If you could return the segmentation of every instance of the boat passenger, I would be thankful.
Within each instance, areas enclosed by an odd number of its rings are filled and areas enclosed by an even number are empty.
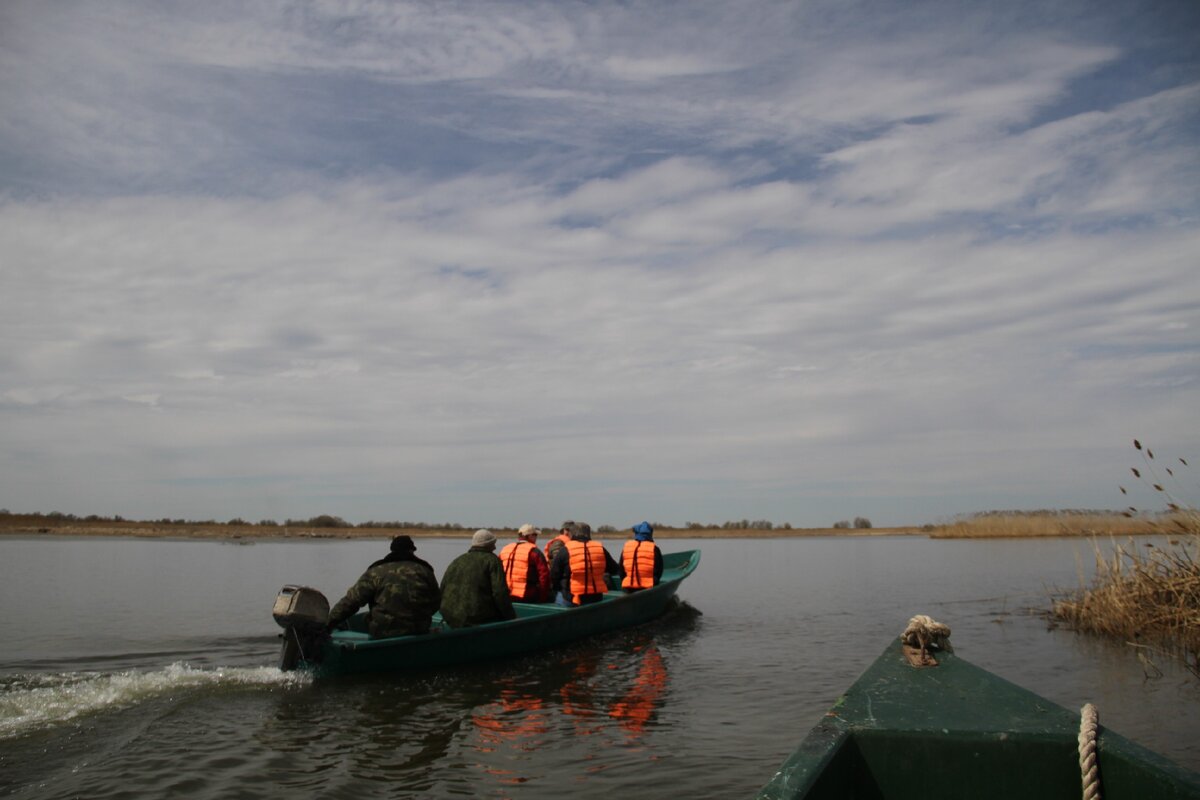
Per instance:
[[[566,543],[570,541],[571,534],[576,528],[576,523],[570,519],[562,523],[559,534],[548,542],[545,551],[547,563],[552,564],[558,553],[565,547]]]
[[[330,612],[327,627],[331,630],[346,621],[364,604],[370,605],[366,616],[367,630],[371,638],[386,638],[396,636],[428,633],[431,619],[441,603],[441,594],[433,568],[425,561],[415,556],[415,544],[410,536],[400,535],[392,539],[389,554],[371,565]]]
[[[537,546],[537,538],[541,531],[531,524],[523,524],[517,532],[517,541],[506,545],[499,554],[512,601],[531,603],[542,603],[550,599],[550,589],[549,566],[544,555]]]
[[[551,566],[551,582],[558,591],[557,604],[565,606],[589,604],[600,601],[607,590],[607,574],[618,574],[619,566],[601,544],[591,541],[591,528],[586,524],[580,523],[571,535],[571,539],[555,558]]]
[[[644,521],[632,527],[633,538],[625,542],[622,554],[620,567],[621,587],[627,593],[649,588],[658,584],[661,578],[663,567],[663,560],[661,550],[653,541],[653,528],[648,522]]]
[[[443,619],[449,627],[458,628],[515,618],[502,563],[495,553],[496,536],[486,528],[475,531],[469,550],[452,561],[444,574],[441,585],[442,600],[441,611]]]

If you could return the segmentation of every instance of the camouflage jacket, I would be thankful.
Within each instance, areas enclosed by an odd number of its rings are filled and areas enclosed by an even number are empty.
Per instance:
[[[455,628],[495,621],[515,618],[515,612],[513,608],[501,560],[492,552],[485,549],[472,548],[458,557],[448,566],[441,583],[441,614],[446,623]]]
[[[428,564],[419,560],[401,560],[378,563],[369,568],[330,612],[329,625],[334,626],[348,619],[365,603],[371,605],[366,619],[369,634],[373,639],[428,632],[432,616],[440,606],[441,596],[434,572]]]
[[[559,552],[564,551],[566,542],[569,541],[569,536],[564,538],[561,534],[550,541],[546,547],[546,558],[548,564],[552,564]]]

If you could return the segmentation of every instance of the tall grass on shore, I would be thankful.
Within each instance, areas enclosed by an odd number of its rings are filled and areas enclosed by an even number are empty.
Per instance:
[[[1118,545],[1110,558],[1105,556],[1096,545],[1096,574],[1091,584],[1053,602],[1053,616],[1080,631],[1117,638],[1134,645],[1156,645],[1181,655],[1187,668],[1200,678],[1200,559],[1200,534],[1193,533],[1165,548],[1149,546],[1140,553],[1132,543],[1127,547]]]
[[[1041,511],[994,511],[974,514],[960,518],[929,533],[930,538],[1025,538],[1079,536],[1083,537],[1145,535],[1162,533],[1164,522],[1162,515],[1136,515],[1115,511],[1091,510],[1045,510]]]
[[[1194,506],[1182,504],[1161,475],[1163,471],[1177,491],[1181,487],[1173,467],[1156,467],[1153,452],[1135,439],[1134,446],[1143,456],[1143,467],[1130,469],[1133,475],[1167,500],[1167,513],[1148,517],[1132,505],[1124,512],[1127,519],[1154,520],[1159,528],[1155,532],[1171,536],[1167,547],[1157,547],[1150,543],[1139,552],[1131,540],[1128,546],[1116,546],[1112,555],[1107,557],[1096,544],[1096,573],[1091,584],[1054,600],[1051,614],[1077,630],[1119,638],[1134,646],[1156,645],[1181,655],[1187,669],[1200,678],[1200,514]],[[1185,468],[1189,465],[1181,458],[1177,462]],[[1121,493],[1128,495],[1127,489],[1121,486]]]

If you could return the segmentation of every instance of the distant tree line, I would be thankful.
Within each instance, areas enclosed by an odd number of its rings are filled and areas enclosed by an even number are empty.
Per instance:
[[[323,514],[308,518],[288,518],[282,523],[267,518],[253,523],[238,516],[223,523],[213,519],[162,518],[145,522],[165,526],[237,526],[280,527],[346,529],[470,530],[476,527],[453,522],[431,523],[422,521],[388,520],[373,520],[354,524],[337,515]],[[137,523],[120,515],[105,516],[92,514],[83,516],[55,511],[14,514],[6,509],[0,509],[0,516],[18,516],[31,519],[56,522],[123,523]],[[794,530],[791,523],[778,524],[766,519],[753,520],[743,519],[719,523],[685,522],[683,528],[690,530]],[[863,517],[857,517],[852,521],[841,521],[834,524],[833,528],[872,528],[871,522]],[[624,529],[607,524],[593,526],[597,533],[614,533]],[[675,529],[674,525],[651,521],[653,529]],[[558,531],[558,525],[541,526],[543,531]]]
[[[396,529],[400,528],[419,529],[456,530],[465,530],[467,527],[459,523],[446,522],[442,523],[434,523],[403,521],[370,521],[358,524],[358,528],[373,528]]]
[[[968,519],[977,519],[993,517],[1010,517],[1019,516],[1030,517],[1053,516],[1102,516],[1122,513],[1109,509],[1044,509],[1040,510],[992,510],[967,514],[962,516]]]
[[[55,511],[45,513],[37,512],[28,513],[12,512],[7,509],[0,509],[0,516],[14,516],[26,518],[73,522],[74,521],[101,522],[127,522],[125,518],[119,515],[108,516],[94,515],[80,516],[70,513]]]
[[[282,524],[289,527],[322,528],[403,528],[449,530],[464,530],[465,526],[459,523],[435,523],[400,521],[370,521],[358,524],[351,523],[338,516],[324,514],[305,519],[286,519]],[[106,516],[93,514],[84,516],[57,511],[45,512],[15,513],[7,509],[0,509],[0,516],[9,516],[56,522],[123,523],[135,523],[140,522],[117,515]],[[251,522],[239,517],[232,518],[226,522],[220,522],[214,519],[193,519],[165,517],[142,522],[159,525],[198,526],[214,526],[218,525],[243,526],[279,527],[281,523],[271,519],[264,519],[257,522]]]
[[[789,522],[778,525],[768,520],[752,520],[744,519],[739,521],[726,521],[720,524],[710,524],[689,521],[685,523],[685,528],[694,530],[705,529],[744,530],[772,530],[777,528],[781,530],[791,530],[792,526]]]

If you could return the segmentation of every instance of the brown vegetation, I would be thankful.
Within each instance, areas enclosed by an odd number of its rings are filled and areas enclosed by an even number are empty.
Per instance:
[[[1140,552],[1133,544],[1116,547],[1112,557],[1106,557],[1096,547],[1096,573],[1091,584],[1062,596],[1053,603],[1052,615],[1081,631],[1118,638],[1138,648],[1144,664],[1157,671],[1142,649],[1152,644],[1180,654],[1187,668],[1200,678],[1200,542],[1200,514],[1194,506],[1182,504],[1167,486],[1179,487],[1174,470],[1189,464],[1180,458],[1177,466],[1161,467],[1155,463],[1153,452],[1135,440],[1134,447],[1143,455],[1143,466],[1130,469],[1132,474],[1166,499],[1167,513],[1147,516],[1131,505],[1124,514],[1128,520],[1157,523],[1156,533],[1174,536],[1165,548],[1149,544]]]
[[[1120,511],[1045,511],[1023,512],[1016,511],[988,512],[961,518],[948,525],[942,526],[929,533],[930,538],[1016,538],[1021,537],[1124,536],[1160,534],[1172,524],[1169,516],[1158,515],[1132,516],[1121,512]]]
[[[1169,548],[1147,546],[1142,554],[1134,546],[1118,547],[1109,559],[1096,550],[1096,575],[1091,585],[1070,593],[1053,603],[1053,615],[1077,630],[1117,638],[1136,646],[1154,644],[1180,652],[1187,667],[1200,678],[1200,564],[1197,560],[1200,544],[1200,534],[1193,534],[1171,543]]]

